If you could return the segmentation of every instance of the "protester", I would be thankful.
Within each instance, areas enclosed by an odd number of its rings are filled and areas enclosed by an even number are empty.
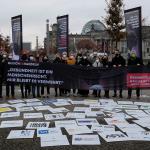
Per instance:
[[[50,88],[48,84],[47,86],[42,85],[41,88],[41,95],[43,98],[47,97],[48,98],[50,94]],[[42,58],[42,62],[45,63],[49,62],[49,60],[47,56],[45,56]],[[46,86],[46,91],[47,93],[46,94],[48,95],[45,95],[45,88]]]
[[[62,64],[66,64],[67,66],[67,59],[68,61],[67,52],[63,52],[62,54],[61,61]],[[60,92],[62,96],[63,94],[67,95],[68,89],[60,87]]]
[[[78,64],[81,60],[83,56],[81,51],[80,50],[77,54],[76,59],[76,64]]]
[[[10,91],[11,88],[11,96],[13,100],[15,97],[15,87],[14,83],[8,83],[6,80],[6,99],[10,98],[9,97]],[[8,60],[5,61],[5,66],[7,66],[9,60],[10,61],[11,61],[13,57],[11,53],[8,57]]]
[[[29,93],[30,93],[29,89],[29,85],[27,84],[21,83],[20,86],[21,90],[22,98],[27,98]],[[22,53],[24,54],[22,55],[20,60],[23,62],[28,62],[28,57],[26,53]]]
[[[105,54],[102,58],[101,63],[102,61],[103,68],[107,68],[111,67],[111,63],[108,59],[108,56],[106,55]],[[104,96],[105,98],[109,98],[109,88],[105,88],[105,92]]]
[[[128,66],[142,66],[143,64],[142,60],[139,58],[137,56],[135,51],[131,51],[130,58],[129,56],[128,62]],[[140,97],[140,88],[136,88],[136,94],[138,100]],[[132,94],[132,88],[129,88],[128,91],[128,99],[130,99]]]
[[[79,63],[77,64],[84,67],[92,66],[91,62],[88,60],[86,55],[85,54]],[[87,90],[79,89],[78,91],[78,95],[79,94],[82,96],[86,96],[84,97],[88,96],[89,92],[89,90]]]
[[[40,90],[40,86],[37,82],[36,88],[37,86],[37,97],[40,98],[41,97]],[[37,54],[35,58],[35,62],[38,63],[40,63],[40,56]]]
[[[99,57],[96,57],[96,59],[92,66],[94,67],[98,67],[96,68],[101,67],[102,67],[102,64]],[[101,90],[99,89],[95,90],[97,89],[93,90],[93,95],[96,97],[101,97]]]
[[[61,58],[59,52],[58,54],[57,52],[56,57],[53,62],[55,64],[61,64]],[[58,88],[59,88],[59,95],[60,97],[61,95],[61,89],[59,87],[56,87],[55,88],[55,97],[57,97],[58,95]]]
[[[3,74],[2,61],[2,55],[0,53],[0,100],[2,97],[2,84],[3,78]]]
[[[75,65],[76,64],[76,60],[74,54],[71,53],[68,59],[67,60],[67,64],[70,65]],[[67,91],[67,96],[70,96],[71,89],[70,89],[68,90]],[[76,96],[76,89],[73,89],[73,96]]]
[[[124,58],[123,58],[118,50],[115,51],[115,56],[112,60],[112,66],[115,68],[120,67],[124,67],[126,63]],[[116,81],[115,79],[115,81],[114,85],[115,83],[114,88],[114,96],[112,97],[117,97],[117,86],[116,88],[117,84],[116,86],[117,83],[122,81],[121,77],[120,79],[119,77]],[[119,88],[119,97],[122,98],[123,98],[122,92],[123,90],[123,86],[122,84]]]

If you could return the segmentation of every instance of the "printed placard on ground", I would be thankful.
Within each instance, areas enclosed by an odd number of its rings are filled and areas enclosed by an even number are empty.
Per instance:
[[[12,109],[8,107],[1,107],[0,109],[0,113],[12,111]]]
[[[27,103],[40,102],[40,100],[35,98],[33,99],[25,99],[23,100]]]
[[[19,112],[27,112],[34,111],[33,107],[19,107],[15,109]]]
[[[100,141],[98,135],[73,135],[72,140],[72,145],[100,145]]]
[[[73,111],[76,112],[83,112],[90,111],[92,110],[88,107],[75,107]]]
[[[111,125],[101,125],[97,126],[93,126],[91,127],[91,131],[96,132],[103,132],[108,131],[106,132],[111,132],[115,131],[115,126]]]
[[[23,114],[24,118],[24,119],[28,119],[39,118],[43,118],[43,114],[41,113],[25,113]]]
[[[75,120],[63,120],[61,121],[55,121],[55,126],[61,128],[62,127],[64,127],[73,126],[71,127],[75,126],[76,128],[77,124]]]
[[[76,119],[78,125],[80,126],[93,125],[99,125],[98,121],[96,119],[92,118],[86,118],[84,119]]]
[[[66,135],[61,135],[61,137],[58,133],[58,135],[52,135],[39,138],[41,139],[41,147],[54,146],[55,146],[70,145]]]
[[[45,114],[44,116],[46,121],[47,120],[57,120],[64,119],[66,117],[64,115],[60,113],[61,114]]]
[[[27,139],[35,137],[34,136],[34,134],[35,130],[11,130],[7,138],[8,139]]]
[[[19,99],[15,99],[17,100],[9,100],[8,103],[13,104],[20,103],[24,103],[24,101]]]
[[[81,134],[85,134],[94,133],[86,126],[67,126],[69,127],[65,127],[65,128],[69,135]]]
[[[61,108],[50,108],[49,111],[53,113],[58,113],[65,112],[69,112],[69,110],[63,107],[59,107]]]
[[[35,106],[34,109],[38,111],[48,110],[52,107],[48,106],[44,105],[46,106]]]
[[[37,131],[37,137],[43,137],[49,135],[54,135],[59,136],[57,135],[62,135],[61,129],[59,128],[38,128]]]
[[[68,102],[62,102],[64,101],[60,102],[59,101],[57,102],[53,102],[53,106],[54,105],[58,107],[61,106],[65,106],[72,105]]]
[[[0,117],[0,118],[4,118],[15,117],[19,117],[20,116],[20,112],[9,112],[7,113],[2,113]]]
[[[7,128],[18,127],[22,127],[23,125],[23,120],[14,120],[12,121],[2,121],[0,127],[1,128]]]
[[[42,102],[34,102],[30,103],[30,102],[25,105],[27,106],[42,106],[43,105]]]
[[[48,128],[50,123],[51,122],[29,122],[26,127],[26,129],[31,129],[44,128]]]
[[[119,131],[114,131],[116,132],[98,132],[98,133],[106,142],[110,142],[123,141],[128,141],[129,139],[126,135]]]
[[[85,113],[78,113],[72,112],[68,112],[66,116],[66,118],[70,118],[74,119],[81,118],[85,118]]]

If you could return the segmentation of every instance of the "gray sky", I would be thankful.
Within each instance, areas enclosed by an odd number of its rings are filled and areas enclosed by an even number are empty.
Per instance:
[[[0,0],[1,7],[0,10],[0,33],[11,36],[11,28],[10,17],[22,14],[23,16],[23,34],[24,42],[31,41],[34,49],[35,45],[35,37],[39,35],[39,43],[43,45],[43,38],[45,37],[46,27],[46,19],[49,19],[51,24],[55,23],[56,21],[56,17],[62,15],[69,14],[69,20],[70,22],[69,27],[70,33],[81,33],[82,28],[85,23],[92,19],[96,19],[103,20],[102,17],[103,15],[103,18],[106,14],[104,9],[106,8],[105,0]],[[124,0],[125,8],[126,9],[139,6],[142,6],[143,10],[143,17],[148,17],[148,20],[150,20],[150,12],[149,8],[150,2],[149,0]]]

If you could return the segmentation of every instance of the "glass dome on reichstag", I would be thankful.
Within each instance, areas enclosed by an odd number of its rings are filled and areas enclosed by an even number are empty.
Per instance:
[[[85,35],[90,32],[94,30],[95,32],[98,31],[102,31],[106,30],[106,27],[105,26],[101,21],[97,20],[92,20],[88,22],[84,25],[84,26],[82,30],[82,34]]]

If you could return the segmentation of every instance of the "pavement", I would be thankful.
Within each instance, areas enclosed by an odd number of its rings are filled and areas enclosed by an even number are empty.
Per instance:
[[[116,142],[108,143],[106,142],[101,138],[100,137],[101,145],[97,146],[75,146],[71,145],[71,136],[68,135],[65,130],[62,130],[65,135],[67,134],[68,139],[70,143],[70,146],[63,146],[51,147],[41,148],[40,143],[40,139],[35,136],[34,137],[33,139],[26,139],[8,140],[6,139],[11,129],[0,129],[0,150],[150,150],[150,142],[140,141],[134,141]],[[135,95],[135,91],[133,92],[133,96],[131,100],[132,101],[150,102],[150,90],[141,90],[142,98],[141,96],[140,100],[137,100]],[[90,99],[99,99],[93,97],[91,93],[89,97],[75,97],[71,96],[70,98],[73,100],[82,100],[87,98]],[[7,103],[8,100],[5,99],[5,87],[3,87],[3,92],[4,98],[0,100],[0,104],[5,103]],[[16,97],[17,99],[21,99],[21,96],[19,87],[17,87],[16,90]],[[121,100],[125,101],[127,97],[127,91],[124,91],[123,94],[123,99],[116,98],[115,101],[117,100]],[[29,121],[31,121],[30,118],[29,120],[25,120],[24,125],[23,127],[19,128],[12,128],[14,129],[18,129],[23,130]],[[55,99],[54,95],[54,91],[55,90],[51,89],[51,93],[49,97],[51,99]],[[67,106],[65,107],[71,110],[74,108],[71,106]],[[45,121],[42,119],[34,119],[34,121]],[[110,98],[112,98],[113,92],[112,90],[110,93]],[[7,119],[0,119],[0,122],[5,120],[9,120]],[[98,120],[100,124],[101,122],[102,124],[101,120]],[[22,114],[21,117],[16,119],[20,119],[22,118]],[[54,123],[52,123],[51,126],[54,126]],[[41,99],[42,102],[45,99]],[[31,98],[32,98],[32,96],[28,97]],[[65,97],[60,97],[63,98],[67,98]],[[102,94],[103,95],[104,95],[103,91]],[[13,118],[14,120],[17,118]],[[89,92],[92,93],[92,91]]]

